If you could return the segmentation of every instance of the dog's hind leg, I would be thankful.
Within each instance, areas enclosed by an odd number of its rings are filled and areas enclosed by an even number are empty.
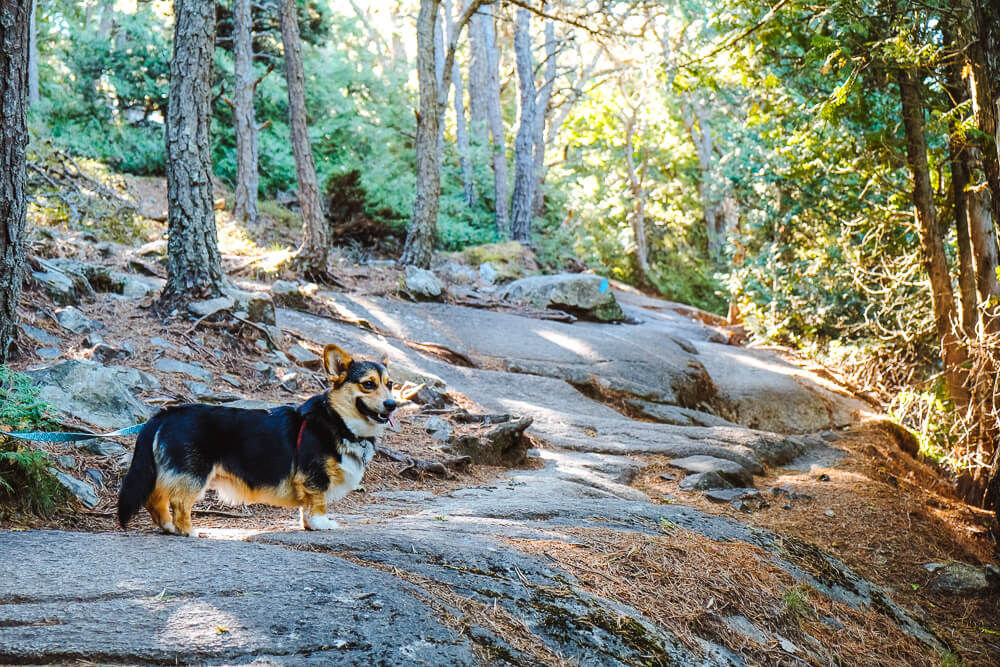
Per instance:
[[[166,533],[172,534],[176,534],[177,531],[172,520],[169,503],[169,493],[158,485],[157,485],[145,506],[149,512],[154,523],[162,530]]]

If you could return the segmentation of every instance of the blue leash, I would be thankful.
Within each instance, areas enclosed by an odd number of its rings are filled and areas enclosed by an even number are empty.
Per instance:
[[[146,423],[142,423],[111,432],[102,434],[81,432],[45,432],[41,431],[21,432],[8,432],[0,431],[0,435],[13,437],[26,440],[45,442],[68,442],[88,440],[96,438],[119,436],[134,434],[139,432]]]

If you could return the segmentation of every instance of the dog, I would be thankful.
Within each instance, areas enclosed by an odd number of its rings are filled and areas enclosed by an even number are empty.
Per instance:
[[[161,409],[138,433],[131,465],[123,481],[118,500],[118,519],[123,530],[142,505],[146,507],[155,523],[166,533],[191,536],[191,507],[208,488],[214,488],[223,500],[233,503],[256,503],[300,508],[302,527],[307,530],[335,529],[338,523],[326,516],[327,505],[359,487],[365,469],[374,456],[374,439],[390,421],[397,404],[385,364],[369,361],[356,361],[337,345],[326,345],[322,361],[331,388],[298,406],[284,406],[267,410],[188,404]]]

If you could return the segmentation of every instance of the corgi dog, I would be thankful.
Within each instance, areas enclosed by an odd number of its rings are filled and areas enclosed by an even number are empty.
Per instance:
[[[337,345],[325,346],[322,363],[332,388],[296,407],[284,406],[267,410],[193,404],[174,406],[159,411],[138,433],[131,465],[122,483],[118,501],[118,519],[123,530],[142,505],[146,507],[155,523],[166,533],[191,536],[191,507],[207,489],[214,488],[223,500],[233,503],[255,503],[300,508],[302,528],[309,530],[336,529],[337,522],[326,516],[327,505],[359,487],[365,469],[374,456],[374,439],[391,419],[397,404],[385,364],[355,360]]]

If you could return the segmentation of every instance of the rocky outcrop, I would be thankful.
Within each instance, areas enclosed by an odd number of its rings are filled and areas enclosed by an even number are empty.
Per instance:
[[[512,301],[529,303],[537,308],[551,308],[564,311],[583,319],[604,322],[619,322],[625,320],[625,315],[609,287],[607,279],[592,274],[557,274],[524,278],[508,284],[501,293],[502,297]]]

